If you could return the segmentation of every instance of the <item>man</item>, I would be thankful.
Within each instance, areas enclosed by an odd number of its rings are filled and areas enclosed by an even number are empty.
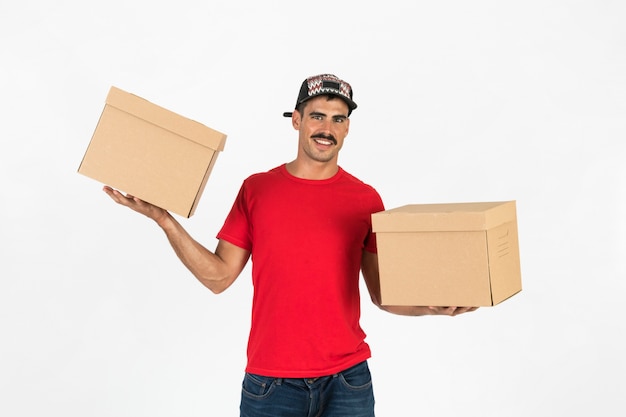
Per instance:
[[[371,214],[384,209],[380,196],[375,190],[343,170],[338,164],[338,156],[349,130],[351,112],[356,109],[351,86],[334,75],[323,74],[307,78],[302,84],[294,111],[285,113],[299,133],[296,159],[266,172],[253,175],[245,180],[218,237],[217,248],[211,252],[195,241],[167,211],[107,187],[105,191],[113,200],[151,218],[162,228],[179,258],[199,281],[215,293],[221,293],[233,283],[251,257],[254,291],[251,327],[248,344],[248,361],[242,389],[241,416],[326,416],[374,416],[374,398],[367,360],[371,354],[360,325],[359,276],[361,271],[374,305],[392,313],[406,315],[458,315],[474,308],[381,306],[375,238],[371,230]]]

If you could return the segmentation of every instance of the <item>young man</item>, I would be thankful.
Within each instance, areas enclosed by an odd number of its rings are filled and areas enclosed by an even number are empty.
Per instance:
[[[294,112],[285,113],[299,133],[296,159],[266,172],[253,175],[246,179],[218,236],[217,248],[211,252],[195,241],[167,211],[107,187],[103,190],[115,201],[150,217],[162,228],[179,258],[199,281],[215,293],[220,293],[232,284],[251,257],[254,290],[251,327],[248,344],[248,361],[243,384],[240,411],[244,417],[317,416],[374,416],[374,398],[367,360],[371,354],[360,325],[359,277],[361,272],[373,303],[384,310],[401,315],[437,314],[454,316],[475,309],[450,307],[403,307],[381,306],[379,296],[379,280],[375,238],[371,230],[371,214],[384,209],[380,196],[375,190],[343,170],[338,164],[338,156],[349,130],[351,112],[357,107],[350,84],[330,74],[308,77],[302,84]]]

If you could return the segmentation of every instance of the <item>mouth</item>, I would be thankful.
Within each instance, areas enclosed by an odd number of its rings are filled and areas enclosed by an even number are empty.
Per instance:
[[[317,143],[324,146],[337,145],[337,141],[336,140],[332,135],[321,134],[317,134],[312,136],[312,139]]]

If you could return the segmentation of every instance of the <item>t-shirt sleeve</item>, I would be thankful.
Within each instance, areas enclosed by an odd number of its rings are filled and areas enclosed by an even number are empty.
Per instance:
[[[230,211],[222,227],[218,233],[216,238],[225,240],[239,247],[249,251],[252,249],[252,244],[250,232],[250,222],[246,199],[246,182],[241,187]]]
[[[371,213],[368,220],[369,224],[369,231],[364,243],[364,249],[371,253],[377,253],[376,235],[372,230]],[[372,200],[371,207],[370,211],[372,214],[384,210],[384,205],[380,196],[378,192],[374,191],[372,196]]]

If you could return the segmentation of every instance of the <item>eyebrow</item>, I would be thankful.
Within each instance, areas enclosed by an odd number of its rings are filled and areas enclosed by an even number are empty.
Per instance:
[[[324,113],[316,111],[311,111],[313,112],[309,113],[309,116],[321,116],[325,117],[328,115]],[[331,116],[333,119],[339,118],[346,119],[349,117],[346,115],[342,114],[339,114]]]

